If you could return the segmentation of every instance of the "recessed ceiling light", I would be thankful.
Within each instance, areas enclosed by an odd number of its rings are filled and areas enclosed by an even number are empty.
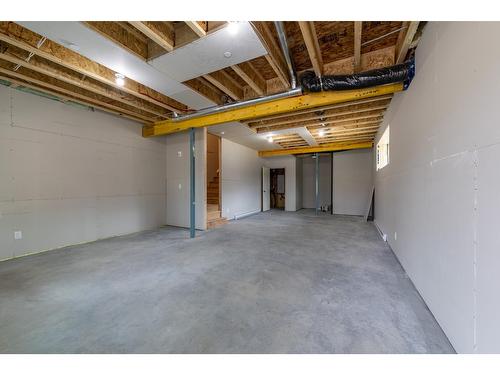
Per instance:
[[[236,21],[229,21],[228,23],[227,30],[231,36],[232,34],[233,36],[237,34],[239,29],[239,23]]]
[[[219,133],[222,135],[224,135],[226,133],[223,131]]]
[[[225,51],[227,52],[223,52],[225,53],[223,54],[225,58],[230,58],[232,55],[233,54],[229,51]]]
[[[125,82],[125,76],[123,74],[119,73],[115,73],[115,80],[116,84],[120,86],[124,86]]]
[[[322,137],[325,135],[325,132],[322,128],[321,130],[319,130],[318,134],[321,138]]]
[[[268,137],[268,142],[271,143],[273,142],[273,137],[271,136]]]

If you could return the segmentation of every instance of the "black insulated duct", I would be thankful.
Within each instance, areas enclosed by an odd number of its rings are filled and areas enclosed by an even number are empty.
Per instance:
[[[303,90],[311,92],[347,90],[366,88],[380,85],[403,82],[405,91],[415,75],[415,60],[412,58],[404,63],[389,67],[377,69],[350,75],[334,75],[318,77],[312,71],[308,71],[303,74],[300,79]]]

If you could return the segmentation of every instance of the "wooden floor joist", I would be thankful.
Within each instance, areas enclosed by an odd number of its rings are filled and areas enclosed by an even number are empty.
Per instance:
[[[340,103],[395,93],[403,90],[403,83],[396,83],[363,89],[340,91],[331,91],[316,93],[310,93],[295,97],[291,97],[252,105],[223,112],[205,115],[184,120],[167,120],[158,122],[151,126],[147,126],[143,127],[143,136],[146,137],[164,135],[182,131],[191,128],[204,127],[229,122],[245,120],[277,114],[298,111],[310,108],[315,108]]]

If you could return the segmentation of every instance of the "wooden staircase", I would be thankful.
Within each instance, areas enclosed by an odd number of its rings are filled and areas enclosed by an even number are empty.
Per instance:
[[[216,176],[208,183],[207,188],[207,229],[211,229],[225,224],[227,223],[227,219],[221,216],[220,206],[219,185],[219,176]]]

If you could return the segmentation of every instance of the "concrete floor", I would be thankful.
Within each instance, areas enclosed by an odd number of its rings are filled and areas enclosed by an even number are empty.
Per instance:
[[[256,215],[201,234],[194,240],[187,239],[187,230],[169,227],[62,249],[0,263],[0,352],[12,353],[450,353],[454,350],[389,248],[379,237],[373,225],[352,217],[314,216],[311,210],[303,210],[296,213],[273,211]]]

